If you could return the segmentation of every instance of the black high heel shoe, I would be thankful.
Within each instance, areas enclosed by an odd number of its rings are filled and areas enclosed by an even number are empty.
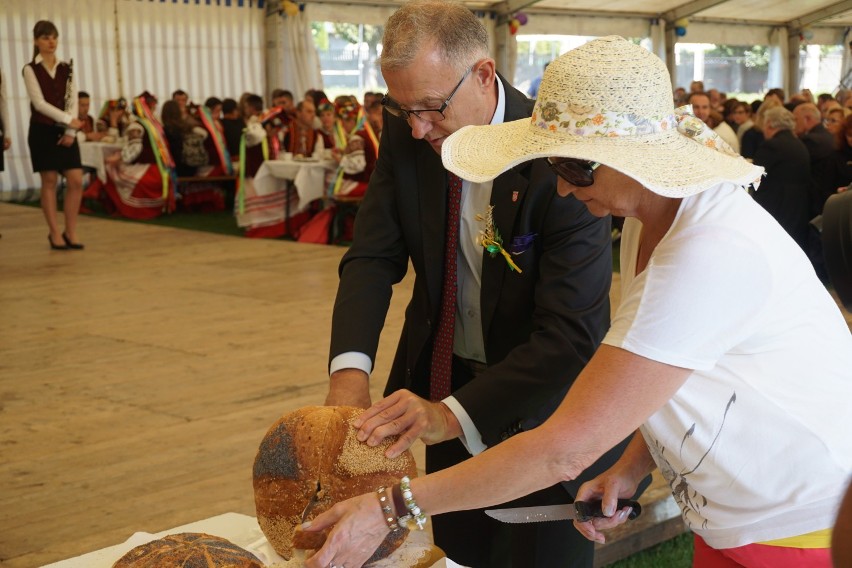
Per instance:
[[[52,240],[50,236],[50,235],[47,236],[50,246],[51,250],[68,250],[68,246],[66,245],[56,245]]]
[[[65,232],[63,232],[62,237],[66,245],[65,248],[77,250],[83,250],[85,246],[81,243],[75,243],[71,241]]]

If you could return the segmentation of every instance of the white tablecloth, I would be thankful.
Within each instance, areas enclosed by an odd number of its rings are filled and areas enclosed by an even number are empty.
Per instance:
[[[288,182],[292,182],[296,190],[297,198],[290,203],[290,214],[296,213],[304,209],[309,203],[324,196],[326,191],[326,183],[325,178],[327,172],[336,170],[337,166],[336,162],[323,160],[316,161],[266,160],[259,168],[254,178],[254,187],[258,196],[269,195],[278,192],[286,191]]]
[[[135,547],[170,534],[185,532],[200,532],[224,538],[251,552],[267,565],[283,561],[274,551],[266,540],[254,517],[236,513],[227,513],[184,525],[154,534],[141,532],[136,533],[123,543],[45,566],[44,568],[110,568],[116,560]],[[431,568],[464,568],[449,560],[443,559],[433,564]],[[413,531],[408,540],[428,541],[427,532]]]
[[[111,154],[122,149],[123,145],[115,143],[95,142],[79,142],[81,161],[82,165],[93,168],[97,171],[98,178],[103,182],[107,181],[105,166],[105,158]]]

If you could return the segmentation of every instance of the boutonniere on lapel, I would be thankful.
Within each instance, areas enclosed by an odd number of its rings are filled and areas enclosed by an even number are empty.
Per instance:
[[[499,253],[504,257],[510,269],[522,274],[522,270],[517,266],[503,246],[502,238],[494,224],[493,213],[493,205],[490,204],[485,215],[479,214],[475,215],[477,220],[485,223],[485,228],[479,231],[479,235],[477,241],[490,255],[493,259]]]

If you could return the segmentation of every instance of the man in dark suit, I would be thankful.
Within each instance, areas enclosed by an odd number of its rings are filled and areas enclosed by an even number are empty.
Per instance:
[[[811,180],[809,165],[809,155],[804,143],[793,134],[795,120],[792,114],[783,107],[775,107],[765,112],[763,131],[765,141],[758,149],[754,157],[754,163],[766,168],[766,174],[754,195],[754,199],[766,209],[790,235],[804,251],[808,251],[808,224],[810,217],[808,213],[809,191]]]
[[[823,126],[821,114],[816,106],[810,103],[804,103],[796,106],[793,112],[796,123],[796,133],[805,145],[809,153],[810,159],[810,170],[813,181],[811,189],[811,200],[810,215],[815,216],[821,214],[824,204],[828,197],[835,192],[836,188],[825,189],[828,185],[827,180],[832,170],[836,145],[835,137]]]
[[[558,198],[555,178],[543,159],[516,167],[490,183],[461,182],[459,213],[447,197],[454,194],[440,156],[443,139],[465,125],[506,122],[531,115],[533,103],[496,74],[484,28],[467,7],[440,0],[423,0],[402,6],[387,22],[383,39],[382,72],[388,87],[378,161],[356,221],[353,245],[342,260],[331,336],[329,405],[371,406],[368,381],[394,284],[402,280],[411,262],[417,277],[383,399],[365,413],[372,417],[358,422],[360,440],[373,445],[392,433],[401,437],[389,452],[397,455],[420,437],[426,444],[427,473],[449,467],[521,431],[539,425],[556,408],[608,329],[611,251],[609,219],[594,218],[576,198]],[[567,521],[503,526],[477,510],[433,517],[434,541],[455,561],[470,567],[592,566],[593,548]],[[582,480],[616,460],[621,446],[603,458],[580,479],[543,490],[521,500],[525,506],[569,502]],[[489,252],[477,240],[478,233],[495,229],[503,241]],[[446,371],[452,384],[443,385],[438,380]]]
[[[808,189],[810,198],[809,209],[809,219],[821,215],[826,201],[836,190],[832,182],[835,160],[836,142],[834,136],[823,126],[821,114],[816,106],[810,103],[803,103],[796,106],[793,112],[796,123],[796,133],[807,148],[810,159],[811,184]],[[828,277],[824,263],[822,243],[819,233],[810,229],[806,251],[819,278],[827,283]]]

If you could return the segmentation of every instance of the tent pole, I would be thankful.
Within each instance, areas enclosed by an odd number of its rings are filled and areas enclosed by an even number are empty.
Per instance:
[[[800,81],[799,73],[800,49],[800,29],[794,29],[788,26],[787,28],[788,40],[788,59],[787,63],[788,67],[787,81],[785,87],[785,96],[788,97],[799,91]]]
[[[116,66],[118,89],[118,97],[126,97],[127,95],[124,90],[124,86],[122,69],[121,48],[120,28],[119,23],[118,4],[118,0],[114,0],[114,26],[115,46]]]
[[[676,86],[677,80],[677,73],[675,51],[675,45],[677,42],[677,38],[674,24],[666,21],[665,30],[665,46],[666,62],[670,75],[673,88]]]

